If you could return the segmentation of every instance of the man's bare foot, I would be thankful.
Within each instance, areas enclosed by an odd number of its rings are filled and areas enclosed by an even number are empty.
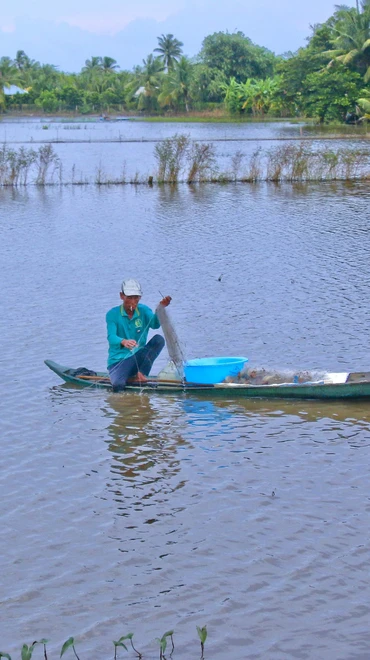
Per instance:
[[[148,378],[140,372],[139,372],[132,378],[128,379],[127,383],[143,382],[143,383],[148,381]]]

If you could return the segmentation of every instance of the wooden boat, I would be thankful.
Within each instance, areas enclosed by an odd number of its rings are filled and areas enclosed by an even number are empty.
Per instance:
[[[158,392],[166,392],[205,393],[212,396],[219,396],[227,398],[261,398],[270,399],[274,398],[295,399],[370,399],[370,372],[355,372],[351,373],[327,373],[324,379],[319,381],[300,382],[274,383],[256,385],[247,383],[231,383],[225,382],[212,385],[193,383],[177,380],[163,380],[153,376],[146,383],[131,383],[127,385],[126,390],[154,390]],[[90,372],[86,369],[74,369],[60,365],[50,360],[45,360],[45,364],[54,372],[67,383],[85,387],[96,387],[111,390],[112,388],[107,372]]]

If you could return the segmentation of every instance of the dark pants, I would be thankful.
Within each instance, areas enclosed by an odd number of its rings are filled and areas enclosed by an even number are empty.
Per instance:
[[[146,376],[148,376],[155,360],[163,349],[165,342],[161,335],[155,335],[150,340],[143,348],[139,350],[133,355],[113,365],[108,369],[110,378],[114,391],[119,391],[125,388],[128,379],[133,378],[139,371]]]

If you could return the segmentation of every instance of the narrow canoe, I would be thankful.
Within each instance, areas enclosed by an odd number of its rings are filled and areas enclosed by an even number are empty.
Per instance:
[[[180,381],[170,381],[160,380],[152,376],[147,383],[133,383],[127,385],[126,390],[154,390],[158,392],[203,392],[212,396],[221,396],[229,398],[261,398],[270,399],[274,398],[297,399],[370,399],[370,372],[355,372],[351,373],[328,373],[324,381],[301,383],[286,383],[259,385],[244,383],[221,383],[213,385],[205,384],[196,384]],[[96,372],[92,375],[76,374],[78,370],[60,365],[50,360],[45,360],[45,364],[62,379],[66,382],[84,387],[96,387],[111,390],[112,388],[107,372]]]

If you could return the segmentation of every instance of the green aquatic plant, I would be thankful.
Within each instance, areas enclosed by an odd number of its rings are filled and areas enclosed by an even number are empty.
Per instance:
[[[160,647],[160,660],[165,659],[165,654],[164,656],[167,646],[167,638],[170,637],[172,645],[171,654],[172,655],[174,648],[173,636],[174,632],[175,631],[171,630],[163,634],[161,638],[157,638],[156,641],[159,643]]]
[[[71,637],[63,644],[60,655],[61,658],[67,650],[68,648],[72,647],[74,653],[77,660],[80,660],[75,649],[74,643],[74,639],[75,638]]]
[[[11,656],[10,655],[6,653],[0,652],[0,658],[6,658],[7,660],[11,660]]]
[[[117,660],[117,648],[119,647],[123,647],[127,652],[128,650],[127,646],[123,643],[123,640],[127,638],[124,636],[117,641],[113,641],[115,651],[114,652],[114,660]]]
[[[33,652],[34,649],[37,644],[42,644],[44,647],[44,658],[47,660],[46,648],[46,644],[48,640],[44,639],[43,639],[39,641],[34,641],[29,647],[27,644],[23,644],[21,651],[21,660],[31,660]],[[7,657],[6,654],[5,657]],[[1,653],[0,656],[1,658]]]
[[[207,629],[206,625],[201,628],[198,626],[196,626],[201,645],[201,660],[204,658],[204,648],[205,642],[207,638]]]
[[[128,651],[127,646],[123,643],[125,640],[129,640],[132,648],[137,655],[139,659],[139,660],[142,658],[142,654],[135,648],[132,641],[133,635],[133,633],[128,633],[120,638],[118,641],[113,641],[114,647],[115,647],[115,651],[114,660],[116,660],[117,656],[117,649],[118,647],[122,647],[127,651]]]

